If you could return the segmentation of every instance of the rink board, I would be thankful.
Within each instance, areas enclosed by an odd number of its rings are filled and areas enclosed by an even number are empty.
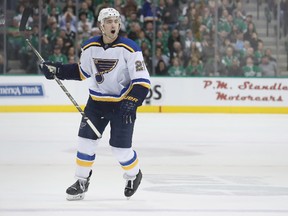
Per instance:
[[[273,78],[236,78],[184,77],[179,78],[165,77],[151,77],[151,89],[142,107],[139,108],[139,112],[190,113],[277,113],[288,114],[288,84],[287,79]],[[0,112],[76,112],[77,110],[56,82],[52,80],[46,80],[44,76],[2,76],[0,80]],[[63,81],[64,85],[68,90],[80,106],[84,107],[88,96],[88,92],[89,80],[80,82],[76,81]]]

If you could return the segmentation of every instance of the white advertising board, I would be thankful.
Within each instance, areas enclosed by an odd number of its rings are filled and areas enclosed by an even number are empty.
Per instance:
[[[279,107],[283,109],[288,109],[288,79],[272,78],[211,78],[207,77],[199,78],[169,78],[151,77],[151,88],[143,107],[154,106],[164,107],[167,106],[183,107],[187,106],[191,107],[195,106],[208,107],[212,106],[231,107],[229,106],[238,107],[244,106],[247,107]],[[46,80],[44,76],[0,76],[0,108],[4,106],[55,106],[72,105],[72,103],[54,80]],[[78,103],[80,105],[85,105],[88,95],[88,80],[80,82],[78,81],[63,81],[64,85]]]
[[[272,79],[262,78],[258,79],[248,78],[208,78],[152,78],[152,85],[150,93],[147,97],[151,99],[151,104],[156,105],[181,106],[259,106],[288,107],[288,79]]]

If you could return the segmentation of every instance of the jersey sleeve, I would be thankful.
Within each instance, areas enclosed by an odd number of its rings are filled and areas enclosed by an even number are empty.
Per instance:
[[[150,76],[144,61],[143,55],[141,50],[138,46],[133,52],[127,52],[127,56],[126,57],[129,73],[131,79],[132,85],[136,85],[137,84],[147,88],[150,89]]]
[[[91,77],[92,67],[91,69],[92,65],[91,59],[92,59],[90,55],[89,49],[86,50],[82,48],[81,57],[80,55],[79,66],[80,76],[82,80],[84,80],[90,77]]]

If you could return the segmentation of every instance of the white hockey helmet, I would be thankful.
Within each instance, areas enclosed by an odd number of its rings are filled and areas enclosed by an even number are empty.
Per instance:
[[[103,25],[105,19],[107,18],[114,17],[118,17],[116,18],[120,19],[120,14],[116,9],[112,8],[103,8],[100,12],[98,18],[98,22],[102,23],[100,24]]]

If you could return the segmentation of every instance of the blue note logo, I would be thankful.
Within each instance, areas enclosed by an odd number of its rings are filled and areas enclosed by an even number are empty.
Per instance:
[[[101,59],[95,58],[93,59],[98,72],[97,73],[95,76],[97,83],[101,84],[104,80],[104,76],[103,75],[112,71],[116,66],[118,62],[118,59]]]

